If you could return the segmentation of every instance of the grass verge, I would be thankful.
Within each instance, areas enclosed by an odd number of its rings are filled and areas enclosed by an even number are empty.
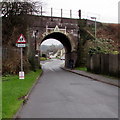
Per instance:
[[[87,71],[87,68],[85,67],[79,67],[75,68],[76,70]]]
[[[94,72],[87,71],[87,68],[85,67],[78,67],[76,68],[75,69],[75,70],[86,71],[86,72],[98,75],[100,75],[107,78],[113,79],[116,80],[114,79],[118,80],[118,77],[107,75],[94,73]]]
[[[40,57],[40,61],[44,61],[48,59],[44,57]]]
[[[25,79],[23,80],[19,80],[18,76],[16,75],[12,75],[5,77],[3,77],[2,90],[2,118],[12,118],[18,110],[23,101],[24,100],[18,100],[18,98],[19,98],[26,95],[29,91],[33,84],[37,79],[42,72],[42,70],[37,70],[36,72],[32,71],[25,75]]]
[[[2,77],[0,75],[0,120],[2,119]]]

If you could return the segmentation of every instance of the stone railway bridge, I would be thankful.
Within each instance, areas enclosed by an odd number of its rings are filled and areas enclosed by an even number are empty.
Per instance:
[[[27,19],[31,21],[30,23],[27,31],[28,35],[28,52],[29,56],[34,56],[35,54],[39,54],[40,50],[40,46],[42,42],[48,39],[52,38],[57,40],[61,42],[63,45],[65,49],[65,67],[68,67],[69,61],[71,59],[75,60],[74,61],[74,66],[78,65],[77,62],[79,58],[78,50],[79,46],[79,38],[80,36],[78,31],[79,31],[78,23],[78,19],[67,18],[55,17],[39,16],[35,16],[29,15]],[[37,59],[36,59],[36,60],[40,61]],[[93,21],[92,23],[94,24]],[[35,52],[30,52],[33,51]]]

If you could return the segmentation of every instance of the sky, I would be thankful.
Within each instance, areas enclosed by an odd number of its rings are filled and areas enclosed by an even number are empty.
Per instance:
[[[60,45],[61,44],[58,40],[52,39],[47,39],[49,40],[45,40],[41,45],[53,45],[51,44],[56,45]]]
[[[120,0],[42,0],[43,4],[43,10],[48,12],[44,13],[50,15],[50,9],[53,8],[53,16],[55,15],[56,17],[56,15],[60,16],[61,15],[60,10],[62,7],[63,11],[63,16],[67,16],[68,15],[69,17],[70,11],[71,8],[72,12],[72,17],[76,17],[77,19],[78,15],[78,10],[81,9],[82,17],[83,18],[91,19],[89,18],[94,17],[96,17],[98,21],[106,23],[118,23],[118,3]],[[59,43],[51,40],[50,42],[49,40],[49,43],[54,44],[59,44]]]
[[[56,10],[59,15],[58,9],[63,9],[63,14],[67,14],[67,11],[71,10],[69,9],[73,10],[73,14],[74,14],[73,16],[78,14],[77,12],[80,8],[82,12],[82,16],[84,17],[88,17],[88,18],[92,16],[96,16],[98,20],[98,21],[105,22],[114,23],[118,23],[118,3],[120,0],[42,0],[44,4],[42,5],[46,8],[50,10],[51,6],[53,9],[53,14]]]

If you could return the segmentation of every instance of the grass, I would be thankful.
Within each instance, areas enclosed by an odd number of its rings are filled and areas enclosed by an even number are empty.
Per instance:
[[[85,67],[78,67],[74,69],[76,70],[85,71],[89,73],[95,74],[97,73],[94,73],[86,70],[88,69]],[[99,75],[103,76],[107,78],[114,79],[118,80],[118,77],[108,75],[100,74],[96,74]]]
[[[2,80],[0,75],[0,118],[1,120],[2,118],[2,81],[1,80]]]
[[[75,68],[76,70],[87,71],[87,68],[85,67],[79,67]]]
[[[18,110],[23,101],[24,100],[19,100],[17,99],[27,94],[32,86],[35,82],[39,75],[41,74],[42,70],[37,70],[36,72],[32,71],[25,75],[25,79],[23,80],[19,80],[17,75],[12,75],[5,77],[3,77],[2,90],[2,118],[12,118]]]
[[[48,59],[44,57],[40,57],[40,61],[44,61]]]
[[[113,76],[101,74],[99,74],[107,78],[109,78],[115,80],[119,80],[120,78]]]

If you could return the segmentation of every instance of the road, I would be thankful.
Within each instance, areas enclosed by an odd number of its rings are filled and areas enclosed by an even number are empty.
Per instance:
[[[63,61],[59,60],[51,60],[46,62],[42,62],[42,67],[44,71],[43,75],[42,76],[33,90],[28,101],[23,108],[19,114],[20,119],[21,118],[118,118],[118,88],[114,86],[95,81],[91,79],[62,70],[60,67],[63,63]]]

